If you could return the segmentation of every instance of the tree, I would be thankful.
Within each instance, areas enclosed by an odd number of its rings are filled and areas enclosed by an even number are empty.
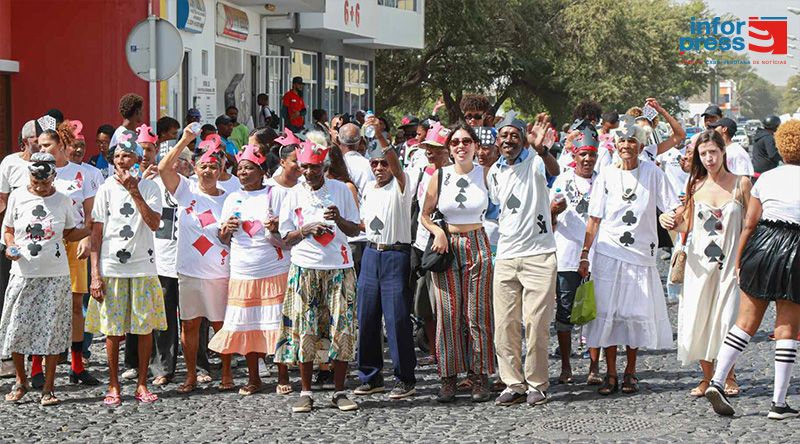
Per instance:
[[[800,75],[795,75],[790,77],[784,90],[780,102],[779,111],[781,114],[786,113],[793,114],[800,108]]]
[[[620,110],[632,105],[641,105],[647,96],[655,96],[674,109],[676,96],[688,96],[700,91],[707,83],[709,69],[704,65],[684,65],[677,49],[679,37],[686,34],[690,18],[707,15],[704,4],[698,1],[681,4],[666,0],[438,0],[426,2],[426,48],[414,51],[378,50],[377,109],[383,112],[395,108],[428,113],[431,109],[418,110],[421,103],[431,103],[441,96],[446,106],[448,119],[452,121],[462,117],[458,104],[464,92],[479,91],[495,97],[495,109],[511,98],[522,113],[532,114],[544,108],[560,119],[570,119],[570,111],[580,99],[595,99],[607,107]]]

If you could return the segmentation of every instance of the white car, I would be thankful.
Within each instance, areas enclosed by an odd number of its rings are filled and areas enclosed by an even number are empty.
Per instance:
[[[744,149],[749,150],[749,138],[743,128],[739,128],[736,133],[732,139],[732,141],[740,144]]]

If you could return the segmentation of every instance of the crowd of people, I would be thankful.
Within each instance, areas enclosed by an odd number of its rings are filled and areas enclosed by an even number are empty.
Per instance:
[[[525,122],[513,110],[494,117],[488,97],[470,94],[460,102],[464,121],[446,127],[435,118],[404,117],[394,138],[388,120],[368,112],[354,116],[313,112],[313,129],[306,130],[301,78],[284,100],[285,130],[275,131],[277,118],[261,96],[255,130],[238,122],[238,108],[231,106],[210,125],[192,108],[183,123],[163,116],[153,130],[142,121],[143,98],[129,93],[120,99],[120,126],[100,125],[94,142],[100,153],[85,163],[86,141],[81,123],[54,109],[23,125],[19,153],[8,154],[0,164],[0,210],[4,212],[2,275],[5,287],[0,332],[0,356],[12,358],[16,381],[5,401],[19,402],[33,386],[42,390],[41,405],[59,404],[54,385],[56,364],[69,349],[71,383],[100,384],[87,368],[93,335],[104,335],[109,372],[105,406],[122,403],[121,379],[136,379],[135,400],[146,404],[159,399],[147,386],[173,382],[181,349],[187,373],[175,391],[187,395],[211,380],[209,354],[220,355],[220,391],[236,390],[231,368],[241,355],[249,377],[238,393],[245,397],[265,390],[259,369],[267,359],[278,367],[276,393],[286,396],[294,392],[289,369],[299,369],[300,391],[290,407],[297,413],[314,409],[313,388],[333,389],[331,404],[344,412],[358,409],[357,396],[384,392],[384,345],[388,347],[396,378],[388,398],[401,399],[416,395],[416,365],[435,363],[440,381],[437,402],[454,402],[458,391],[470,391],[473,403],[495,399],[496,405],[543,404],[549,400],[548,358],[552,323],[562,361],[558,384],[574,383],[571,362],[576,292],[588,281],[593,282],[596,316],[582,327],[591,362],[586,382],[603,395],[639,392],[638,351],[673,348],[667,301],[656,264],[662,248],[673,251],[670,285],[679,292],[677,357],[685,364],[698,362],[703,375],[691,396],[706,397],[719,415],[735,414],[730,398],[740,393],[733,366],[760,325],[770,301],[776,301],[774,395],[768,417],[780,420],[799,415],[785,403],[800,325],[800,121],[767,117],[750,154],[731,140],[738,126],[713,105],[703,115],[705,130],[688,139],[680,123],[653,98],[623,114],[603,111],[596,102],[581,102],[561,132],[545,112]],[[418,358],[414,336],[417,323],[432,355]],[[360,384],[348,393],[346,383],[350,362],[357,366]],[[618,375],[618,348],[626,354],[623,376]],[[125,354],[121,369],[120,346],[124,340]]]

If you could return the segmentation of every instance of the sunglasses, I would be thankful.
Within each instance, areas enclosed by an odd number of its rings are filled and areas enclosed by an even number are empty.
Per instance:
[[[377,159],[373,160],[370,160],[370,165],[373,169],[379,165],[383,167],[388,167],[388,161],[384,159]]]
[[[474,141],[470,138],[464,138],[462,139],[451,139],[450,144],[451,147],[455,147],[460,145],[461,143],[465,146],[471,145]]]
[[[465,120],[482,120],[484,116],[484,114],[483,113],[475,114],[471,114],[467,113],[469,114],[465,114]]]

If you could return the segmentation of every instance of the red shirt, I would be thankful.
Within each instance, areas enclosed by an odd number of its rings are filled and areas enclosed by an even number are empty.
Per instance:
[[[283,96],[282,103],[287,109],[291,125],[298,127],[304,126],[304,116],[300,115],[294,118],[291,118],[292,114],[306,108],[302,97],[297,94],[294,90],[290,90]]]

